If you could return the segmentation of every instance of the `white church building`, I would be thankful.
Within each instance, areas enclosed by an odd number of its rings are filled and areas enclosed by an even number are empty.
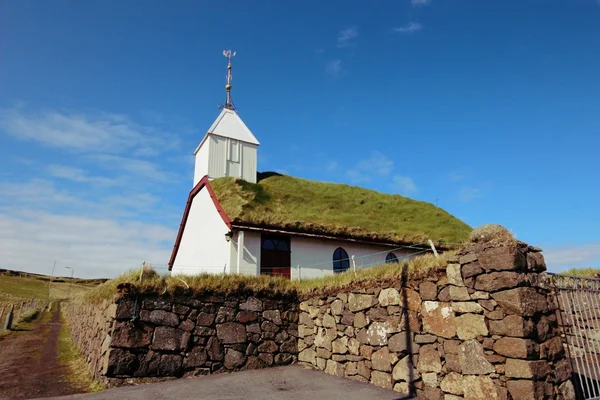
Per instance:
[[[231,52],[226,52],[229,60],[226,104],[194,152],[195,157],[194,184],[188,198],[169,263],[169,269],[173,275],[181,274],[220,273],[253,275],[266,274],[282,276],[292,279],[311,278],[344,271],[351,268],[396,261],[404,256],[427,249],[428,245],[404,240],[402,232],[395,236],[388,233],[396,229],[391,224],[382,235],[359,226],[354,229],[367,234],[354,235],[343,227],[329,230],[317,216],[314,220],[294,220],[293,211],[287,212],[286,207],[295,208],[297,204],[286,204],[287,196],[281,196],[277,203],[278,209],[292,220],[285,223],[273,223],[266,214],[264,220],[257,222],[256,210],[253,218],[246,218],[243,211],[228,204],[228,191],[218,192],[215,180],[228,177],[243,187],[245,181],[253,188],[263,189],[258,179],[257,162],[259,141],[238,115],[231,101]],[[467,226],[436,206],[445,220]],[[305,186],[313,182],[290,177],[275,177],[267,179],[289,179]],[[395,198],[412,201],[397,195],[378,194],[393,202]],[[345,207],[338,212],[353,212]]]

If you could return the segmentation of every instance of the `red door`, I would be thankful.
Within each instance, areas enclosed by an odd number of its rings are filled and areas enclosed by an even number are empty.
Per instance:
[[[291,262],[290,237],[264,234],[262,235],[261,252],[261,274],[276,276],[280,276],[289,279],[291,278]]]

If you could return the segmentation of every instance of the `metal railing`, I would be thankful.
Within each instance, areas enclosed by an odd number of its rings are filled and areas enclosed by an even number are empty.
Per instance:
[[[564,341],[573,372],[573,383],[579,393],[578,398],[591,399],[600,398],[600,279],[560,275],[548,273],[549,282],[555,293],[559,309],[559,323],[562,329]]]

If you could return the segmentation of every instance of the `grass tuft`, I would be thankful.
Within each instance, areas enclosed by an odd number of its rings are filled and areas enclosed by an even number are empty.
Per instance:
[[[581,277],[592,278],[596,277],[597,274],[600,274],[600,268],[590,267],[588,268],[571,268],[571,269],[560,272],[561,275],[577,276]]]
[[[92,378],[88,370],[87,365],[83,356],[72,340],[67,320],[61,312],[62,326],[59,333],[58,352],[61,364],[66,365],[69,372],[67,376],[70,383],[76,388],[85,392],[97,392],[105,389],[104,385]]]
[[[359,285],[369,281],[399,279],[404,272],[407,277],[415,279],[425,276],[438,267],[446,267],[448,258],[455,252],[445,252],[437,258],[430,254],[418,256],[398,263],[392,263],[360,269],[355,272],[351,269],[343,273],[331,275],[319,278],[295,281],[264,275],[257,276],[200,274],[192,276],[186,275],[179,275],[162,277],[153,270],[149,269],[144,272],[144,277],[140,285],[140,270],[132,270],[95,288],[79,297],[79,302],[96,304],[103,301],[112,299],[114,295],[118,293],[121,287],[126,287],[136,293],[177,296],[196,296],[206,294],[231,295],[242,295],[247,294],[281,296],[292,296],[305,295],[337,290],[354,285]]]
[[[336,235],[359,239],[384,241],[392,243],[421,243],[430,239],[436,242],[463,243],[468,239],[471,228],[466,224],[442,209],[425,202],[415,200],[395,194],[391,195],[353,186],[313,181],[276,174],[264,174],[265,177],[255,184],[239,179],[229,177],[216,179],[211,182],[211,186],[230,219],[235,223],[322,234]]]

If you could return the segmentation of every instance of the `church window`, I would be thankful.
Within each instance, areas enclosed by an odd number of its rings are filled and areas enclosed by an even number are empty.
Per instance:
[[[230,161],[233,162],[240,162],[240,148],[239,141],[235,140],[230,140]]]
[[[349,269],[350,264],[348,254],[343,248],[339,247],[333,252],[333,267],[334,273],[338,273],[343,272]]]
[[[395,254],[390,252],[390,253],[387,254],[385,261],[385,263],[397,263],[399,262],[398,259]]]

